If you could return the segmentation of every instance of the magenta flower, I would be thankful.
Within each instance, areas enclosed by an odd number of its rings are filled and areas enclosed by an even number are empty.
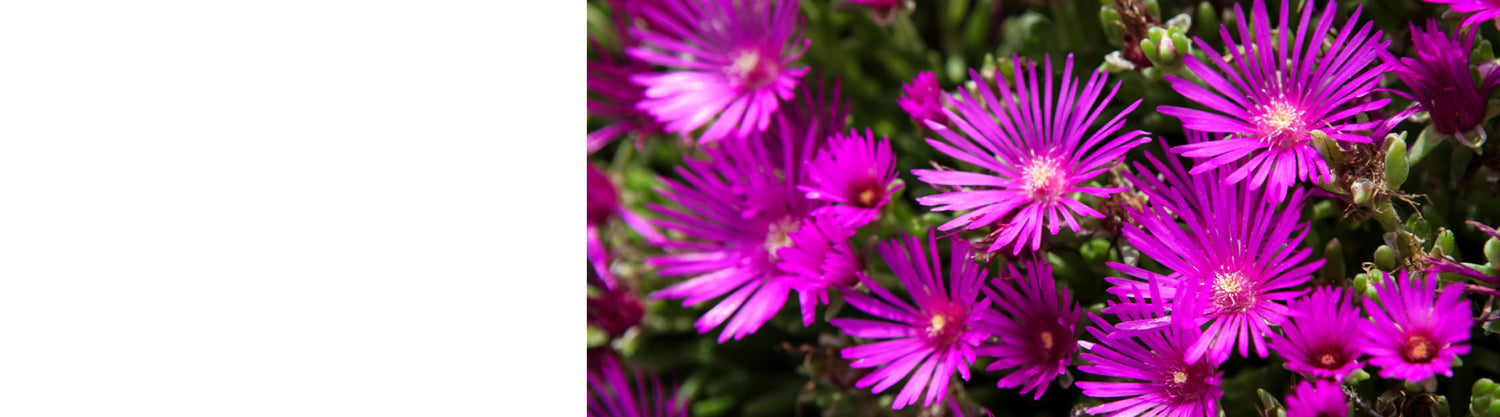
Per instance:
[[[1210,170],[1201,175],[1190,175],[1180,158],[1169,157],[1170,167],[1147,153],[1152,170],[1137,162],[1136,171],[1142,175],[1124,174],[1149,197],[1149,210],[1126,209],[1141,226],[1124,225],[1123,236],[1145,256],[1173,271],[1172,276],[1163,276],[1143,269],[1115,263],[1109,265],[1143,281],[1110,279],[1122,288],[1141,287],[1151,279],[1173,289],[1163,292],[1174,302],[1173,315],[1181,314],[1197,325],[1207,325],[1203,335],[1188,350],[1186,360],[1192,362],[1206,354],[1212,363],[1223,363],[1236,345],[1241,356],[1248,356],[1252,344],[1258,356],[1268,356],[1265,338],[1274,333],[1271,328],[1295,313],[1281,304],[1304,293],[1298,289],[1324,263],[1322,259],[1308,262],[1312,249],[1299,249],[1310,228],[1299,220],[1307,194],[1299,187],[1283,208],[1260,195],[1269,190],[1250,190],[1244,183],[1228,183],[1222,179],[1231,174],[1229,166]],[[1105,312],[1140,308],[1141,300],[1121,302]],[[1189,131],[1189,146],[1208,140],[1204,133]],[[1126,323],[1119,327],[1131,330],[1149,329],[1154,323]],[[1163,140],[1162,147],[1173,153]]]
[[[879,393],[912,374],[894,401],[893,410],[915,403],[926,388],[924,407],[943,401],[952,375],[957,370],[965,381],[976,358],[975,348],[990,335],[974,327],[975,323],[986,320],[991,302],[987,299],[979,300],[979,294],[986,271],[970,258],[971,247],[966,241],[951,239],[951,257],[949,274],[943,272],[934,234],[930,233],[928,249],[924,252],[920,239],[908,236],[880,244],[876,249],[903,285],[916,306],[898,298],[879,284],[861,274],[860,279],[875,296],[853,291],[845,292],[845,299],[850,305],[881,320],[838,318],[831,323],[853,337],[887,340],[843,349],[842,354],[854,368],[880,367],[855,383],[859,389],[874,385],[873,392]]]
[[[840,133],[831,138],[809,167],[810,181],[812,185],[799,187],[809,199],[830,201],[837,204],[820,208],[818,212],[833,215],[849,228],[859,228],[880,217],[880,209],[890,201],[890,196],[904,186],[896,181],[895,162],[888,138],[883,138],[878,144],[874,141],[872,132],[868,128],[862,138],[857,131],[852,131],[847,135]]]
[[[931,120],[939,124],[945,124],[949,121],[943,111],[947,101],[946,94],[942,89],[932,72],[921,72],[909,83],[902,85],[905,94],[897,100],[897,104],[905,111],[920,125],[925,126],[925,121]]]
[[[1286,398],[1286,417],[1346,417],[1349,413],[1349,406],[1347,397],[1338,383],[1320,379],[1315,383],[1308,381],[1301,382],[1296,388],[1294,393]]]
[[[673,68],[680,71],[633,75],[631,81],[646,88],[645,97],[637,106],[665,124],[665,131],[687,134],[717,118],[700,137],[700,142],[711,142],[726,138],[744,139],[752,133],[766,131],[782,100],[791,99],[799,80],[809,69],[789,67],[806,51],[809,42],[802,39],[799,2],[794,0],[746,1],[736,0],[677,0],[645,5],[641,13],[654,24],[648,29],[637,28],[632,31],[647,47],[629,48],[627,54],[648,63]]]
[[[712,160],[704,161],[687,158],[678,170],[683,182],[663,178],[662,196],[678,204],[678,209],[648,203],[649,208],[666,218],[656,221],[663,228],[677,231],[687,239],[660,242],[669,254],[646,259],[646,264],[659,268],[658,273],[664,276],[693,276],[688,280],[658,291],[652,297],[656,299],[684,299],[684,306],[691,306],[729,294],[695,323],[702,334],[725,323],[718,341],[722,343],[732,337],[737,340],[756,331],[782,308],[791,290],[790,274],[780,266],[779,250],[794,244],[790,234],[802,227],[805,218],[823,203],[805,198],[796,188],[806,180],[798,164],[787,164],[780,170],[766,168],[780,163],[805,160],[811,154],[802,152],[801,133],[784,126],[774,135],[744,141],[728,141],[706,150]]]
[[[1074,199],[1074,192],[1104,197],[1126,188],[1088,187],[1081,184],[1115,166],[1129,150],[1147,141],[1139,130],[1113,136],[1124,124],[1124,116],[1140,104],[1138,100],[1090,134],[1090,129],[1118,89],[1118,85],[1100,100],[1106,74],[1096,70],[1085,84],[1073,77],[1073,57],[1069,54],[1055,95],[1050,57],[1045,60],[1044,79],[1037,74],[1035,61],[1023,70],[1018,57],[1015,64],[1016,84],[1012,87],[1003,78],[999,80],[1000,99],[977,72],[970,72],[986,105],[965,91],[955,110],[943,110],[963,136],[938,123],[928,122],[927,126],[940,134],[945,141],[927,140],[934,148],[958,160],[974,164],[999,175],[956,171],[913,169],[920,180],[936,186],[976,187],[917,198],[918,202],[939,211],[974,210],[939,227],[944,231],[962,227],[967,231],[999,224],[998,237],[988,251],[992,252],[1011,245],[1017,255],[1029,238],[1032,251],[1040,248],[1043,228],[1050,228],[1050,234],[1057,234],[1064,220],[1074,232],[1081,231],[1074,214],[1102,218],[1103,214]]]
[[[589,163],[587,174],[587,239],[586,248],[587,256],[606,288],[613,289],[616,285],[616,281],[609,269],[610,257],[604,241],[602,228],[606,226],[608,221],[617,217],[652,243],[664,239],[647,221],[621,205],[617,191],[612,181],[601,171]]]
[[[1342,383],[1344,377],[1354,370],[1363,367],[1358,359],[1365,354],[1369,341],[1360,324],[1364,321],[1359,308],[1350,297],[1353,293],[1346,293],[1342,288],[1318,287],[1306,297],[1295,299],[1290,304],[1290,310],[1302,312],[1302,316],[1293,318],[1281,327],[1285,335],[1271,334],[1271,349],[1284,358],[1288,369],[1320,378],[1331,378]]]
[[[864,269],[862,262],[849,242],[855,231],[840,224],[837,219],[828,216],[815,214],[806,219],[799,229],[788,234],[791,245],[780,249],[777,253],[781,260],[777,266],[789,274],[791,288],[798,291],[804,326],[810,326],[814,320],[816,306],[829,303],[828,289],[848,289],[858,282],[857,274],[862,274]]]
[[[588,92],[587,111],[588,115],[613,120],[612,124],[587,134],[587,152],[591,154],[619,137],[633,133],[637,136],[638,147],[642,138],[662,132],[662,126],[650,117],[648,113],[636,108],[636,103],[643,99],[645,88],[631,83],[630,78],[636,74],[645,74],[653,71],[650,65],[644,62],[626,57],[615,57],[611,51],[605,51],[597,41],[591,37],[589,42],[595,47],[596,56],[587,61],[587,88]],[[608,0],[614,15],[615,36],[626,49],[635,46],[640,42],[626,30],[629,25],[630,17],[636,14],[626,11],[639,3],[620,0]]]
[[[1473,325],[1469,300],[1462,298],[1462,285],[1448,285],[1439,295],[1436,290],[1438,277],[1428,274],[1410,277],[1403,270],[1395,280],[1387,273],[1383,282],[1375,285],[1380,303],[1368,297],[1364,301],[1365,308],[1372,321],[1362,323],[1372,340],[1369,350],[1371,364],[1381,367],[1380,376],[1386,378],[1399,378],[1414,382],[1420,381],[1437,374],[1452,377],[1451,365],[1455,358],[1470,352],[1470,346],[1462,343],[1470,338],[1469,328]]]
[[[1467,143],[1471,141],[1462,138],[1462,132],[1473,130],[1484,120],[1491,91],[1500,83],[1500,72],[1491,64],[1482,66],[1481,78],[1476,86],[1469,63],[1469,56],[1474,47],[1477,30],[1469,30],[1466,35],[1449,36],[1437,27],[1436,19],[1429,19],[1424,29],[1409,24],[1417,58],[1403,57],[1398,60],[1392,55],[1386,55],[1392,63],[1392,70],[1412,92],[1408,93],[1397,90],[1391,92],[1415,101],[1419,110],[1429,112],[1432,125],[1441,133],[1458,136]]]
[[[1364,133],[1384,121],[1378,119],[1363,123],[1354,122],[1354,115],[1383,108],[1390,99],[1363,100],[1372,93],[1389,66],[1376,60],[1388,44],[1381,40],[1382,31],[1371,33],[1372,23],[1356,28],[1360,12],[1358,8],[1329,44],[1326,39],[1335,20],[1336,4],[1330,0],[1313,28],[1307,27],[1314,7],[1305,7],[1295,32],[1288,24],[1290,2],[1283,2],[1277,29],[1284,34],[1296,34],[1291,46],[1287,44],[1288,36],[1272,39],[1269,19],[1263,0],[1255,0],[1251,19],[1246,19],[1240,7],[1235,5],[1235,20],[1239,29],[1238,44],[1222,26],[1221,35],[1233,63],[1226,62],[1205,40],[1195,39],[1197,46],[1207,52],[1215,67],[1210,67],[1195,56],[1187,56],[1185,63],[1210,89],[1171,75],[1166,76],[1176,91],[1211,111],[1161,105],[1158,112],[1180,118],[1185,129],[1231,134],[1226,139],[1181,146],[1175,152],[1204,160],[1191,171],[1196,175],[1226,165],[1239,167],[1223,181],[1235,183],[1248,179],[1253,190],[1266,186],[1265,197],[1271,201],[1283,201],[1289,189],[1299,180],[1332,181],[1329,168],[1311,144],[1312,131],[1319,130],[1338,141],[1366,143],[1371,141]]]
[[[648,375],[638,370],[634,370],[634,378],[627,376],[621,365],[613,356],[604,356],[603,365],[596,371],[590,371],[587,375],[588,395],[586,416],[591,417],[688,417],[688,405],[686,399],[679,399],[676,387],[665,389],[656,375],[652,374]]]
[[[1052,268],[1045,261],[1033,261],[1025,274],[1020,274],[1012,264],[1010,268],[1013,285],[1000,279],[993,280],[992,285],[1000,291],[983,288],[989,299],[994,301],[999,313],[990,315],[988,320],[977,322],[975,328],[999,337],[999,343],[988,344],[976,350],[977,354],[998,358],[986,370],[1016,369],[998,381],[997,386],[1001,388],[1022,387],[1021,394],[1035,390],[1034,400],[1041,397],[1052,380],[1064,373],[1072,362],[1077,348],[1076,330],[1084,313],[1077,303],[1072,300],[1068,290],[1057,285],[1052,276]]]
[[[1135,292],[1129,297],[1154,300],[1148,308],[1122,312],[1118,317],[1124,321],[1161,321],[1170,323],[1153,331],[1127,335],[1098,316],[1088,313],[1095,325],[1087,329],[1100,343],[1078,342],[1084,350],[1082,357],[1091,364],[1078,367],[1081,372],[1112,378],[1130,379],[1136,382],[1105,382],[1081,381],[1076,383],[1087,396],[1098,398],[1125,398],[1089,408],[1088,414],[1108,414],[1112,416],[1158,415],[1163,416],[1218,416],[1218,402],[1223,393],[1220,384],[1222,377],[1207,360],[1184,361],[1185,351],[1199,336],[1199,330],[1180,320],[1168,318],[1156,284],[1153,280],[1149,285],[1150,293]]]
[[[1481,23],[1487,20],[1494,20],[1500,16],[1500,2],[1492,0],[1424,0],[1431,3],[1446,4],[1454,11],[1461,13],[1475,13],[1468,17],[1462,22],[1462,26],[1470,27]]]

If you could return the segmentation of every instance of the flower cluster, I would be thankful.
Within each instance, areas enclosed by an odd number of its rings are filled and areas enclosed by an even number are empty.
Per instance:
[[[1213,416],[1240,412],[1234,398],[1256,397],[1292,416],[1344,415],[1366,402],[1353,387],[1374,375],[1403,396],[1453,378],[1464,354],[1491,355],[1473,329],[1493,329],[1500,276],[1500,233],[1471,221],[1487,237],[1484,265],[1461,262],[1453,230],[1436,224],[1461,210],[1425,210],[1420,199],[1400,191],[1408,170],[1449,137],[1461,141],[1444,171],[1491,182],[1500,165],[1483,147],[1500,67],[1474,27],[1447,30],[1437,19],[1410,25],[1410,42],[1388,39],[1361,7],[1341,13],[1337,3],[1282,2],[1276,15],[1260,0],[1192,33],[1211,35],[1187,41],[1179,18],[1160,23],[1152,2],[1119,1],[1100,14],[1108,36],[1142,41],[1124,47],[1143,54],[1178,57],[1141,70],[1058,59],[1028,40],[1000,48],[1016,54],[972,68],[913,68],[901,58],[931,37],[910,27],[928,17],[914,2],[849,0],[827,4],[789,0],[594,0],[607,3],[614,42],[590,40],[587,232],[590,415],[686,415],[685,401],[639,371],[630,379],[620,358],[660,340],[637,343],[636,334],[718,335],[691,348],[707,357],[771,339],[785,352],[802,353],[807,382],[798,397],[827,394],[818,405],[860,402],[925,414],[960,413],[976,401],[963,386],[977,371],[1038,404],[1050,404],[1075,385],[1089,403],[1070,409],[1097,415]],[[837,42],[847,32],[896,39],[874,75]],[[1289,386],[1245,393],[1247,367],[1270,363]],[[1471,25],[1500,15],[1490,3],[1444,0]],[[1494,187],[1466,183],[1435,199],[1445,204]],[[1377,247],[1373,262],[1345,262],[1349,246]],[[636,150],[670,152],[637,158],[617,138],[636,137]],[[642,147],[641,140],[666,133],[685,140]],[[875,23],[848,24],[850,10],[870,11]],[[684,385],[696,388],[723,375],[704,371]],[[1121,9],[1140,24],[1109,26]],[[966,14],[961,8],[932,15],[946,23]],[[1407,147],[1400,125],[1425,133]],[[612,145],[624,156],[609,164],[598,162]],[[882,78],[887,84],[850,87],[843,82]],[[972,27],[985,28],[986,11],[973,11]],[[689,316],[652,321],[663,309]],[[1145,102],[1160,115],[1132,115]],[[1351,281],[1345,264],[1365,267]],[[1220,17],[1207,3],[1198,16]],[[798,311],[783,313],[795,292]],[[976,28],[962,39],[988,39]],[[716,400],[705,408],[738,406]]]

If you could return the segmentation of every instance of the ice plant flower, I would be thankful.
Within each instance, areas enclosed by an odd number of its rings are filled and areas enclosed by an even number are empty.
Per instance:
[[[891,195],[904,186],[896,181],[895,160],[888,138],[883,137],[879,143],[874,142],[872,131],[867,129],[862,137],[857,131],[850,131],[847,135],[840,133],[829,139],[827,144],[808,168],[811,185],[801,186],[807,198],[838,203],[818,209],[819,213],[827,213],[835,217],[848,227],[859,228],[878,218],[881,210],[890,200]]]
[[[1021,394],[1035,390],[1034,400],[1041,397],[1052,380],[1064,373],[1072,362],[1078,346],[1075,332],[1083,316],[1083,311],[1071,297],[1068,290],[1057,285],[1052,276],[1052,268],[1045,261],[1032,261],[1025,275],[1018,272],[1014,266],[1010,266],[1010,282],[997,279],[991,282],[998,293],[988,287],[983,288],[989,299],[993,301],[998,313],[989,316],[990,320],[977,322],[975,327],[1000,338],[999,343],[988,344],[975,351],[980,355],[995,357],[995,361],[985,370],[990,371],[1017,368],[996,383],[999,388],[1021,387]]]
[[[1082,357],[1091,364],[1078,367],[1081,372],[1107,377],[1135,380],[1131,382],[1105,382],[1081,381],[1076,383],[1087,396],[1098,398],[1124,398],[1089,408],[1086,413],[1116,416],[1156,415],[1167,416],[1218,416],[1218,400],[1224,394],[1220,384],[1222,376],[1208,360],[1184,361],[1185,351],[1200,335],[1199,329],[1179,320],[1167,319],[1165,303],[1157,292],[1157,283],[1149,283],[1150,293],[1137,292],[1127,297],[1152,300],[1149,309],[1123,311],[1118,317],[1123,321],[1144,321],[1163,320],[1170,323],[1153,331],[1127,335],[1095,314],[1088,314],[1095,325],[1087,329],[1100,343],[1078,342],[1084,350]]]
[[[661,290],[651,296],[656,299],[684,299],[684,306],[691,306],[729,294],[695,323],[702,334],[725,323],[718,340],[721,344],[732,337],[737,340],[756,331],[782,308],[791,290],[790,274],[782,268],[778,251],[794,244],[791,234],[803,226],[805,217],[824,203],[806,199],[796,187],[806,180],[800,164],[786,162],[804,160],[811,155],[802,151],[801,134],[783,124],[775,133],[744,141],[726,141],[705,151],[712,157],[708,162],[685,158],[683,166],[678,168],[682,181],[663,178],[662,196],[678,205],[677,209],[649,203],[650,208],[665,218],[656,222],[660,227],[678,232],[687,239],[660,242],[668,254],[646,259],[646,265],[657,267],[662,276],[693,276],[688,280]],[[780,169],[766,169],[783,162]]]
[[[1209,88],[1172,75],[1165,76],[1177,92],[1210,109],[1206,111],[1172,106],[1159,106],[1160,113],[1180,118],[1185,129],[1230,134],[1225,139],[1187,145],[1175,149],[1180,154],[1204,160],[1191,171],[1195,175],[1223,166],[1238,166],[1224,181],[1232,183],[1248,180],[1252,189],[1266,188],[1265,199],[1282,202],[1290,188],[1299,180],[1332,181],[1329,167],[1312,145],[1312,131],[1318,130],[1337,141],[1367,143],[1372,140],[1364,133],[1384,121],[1379,119],[1356,123],[1354,115],[1383,108],[1390,99],[1362,100],[1372,92],[1390,66],[1376,58],[1388,47],[1379,30],[1371,33],[1372,23],[1356,28],[1361,9],[1357,9],[1329,44],[1326,38],[1335,21],[1336,5],[1330,0],[1318,18],[1316,27],[1308,27],[1314,7],[1305,7],[1296,30],[1288,25],[1290,2],[1283,2],[1277,29],[1283,36],[1273,38],[1268,14],[1263,0],[1255,0],[1251,18],[1246,20],[1239,4],[1235,6],[1235,22],[1241,22],[1237,40],[1222,26],[1220,33],[1232,62],[1227,62],[1202,38],[1194,38],[1198,47],[1208,53],[1213,68],[1192,54],[1186,56],[1185,63]]]
[[[1298,223],[1307,194],[1299,187],[1285,203],[1266,200],[1261,194],[1270,190],[1251,190],[1246,184],[1223,181],[1232,171],[1228,166],[1210,170],[1201,175],[1191,175],[1179,157],[1167,157],[1168,164],[1147,153],[1151,168],[1136,162],[1136,171],[1142,175],[1124,174],[1150,199],[1147,209],[1127,208],[1127,213],[1141,225],[1126,224],[1122,233],[1129,243],[1174,273],[1166,276],[1115,262],[1109,265],[1141,281],[1118,278],[1111,279],[1120,289],[1111,290],[1118,294],[1130,287],[1140,288],[1153,279],[1172,291],[1162,290],[1174,304],[1172,315],[1181,315],[1194,324],[1207,326],[1203,334],[1187,351],[1189,363],[1206,354],[1215,365],[1226,360],[1236,345],[1241,356],[1248,356],[1252,344],[1258,356],[1268,356],[1265,338],[1273,333],[1271,328],[1295,313],[1282,304],[1304,293],[1296,288],[1308,281],[1325,260],[1307,261],[1312,252],[1309,248],[1298,249],[1310,229],[1307,223]],[[1106,312],[1138,308],[1142,300],[1121,302]],[[1207,141],[1205,133],[1188,131],[1190,145]],[[1147,328],[1154,323],[1122,323],[1120,327],[1135,330]],[[1163,149],[1174,152],[1163,140]]]
[[[647,221],[624,207],[620,202],[618,192],[609,177],[592,164],[588,164],[586,181],[587,191],[587,237],[586,250],[587,256],[606,288],[614,289],[617,283],[609,269],[610,257],[604,241],[602,228],[606,226],[608,221],[613,218],[618,218],[635,230],[649,241],[658,241],[664,239]]]
[[[1076,192],[1103,198],[1126,188],[1089,187],[1082,184],[1118,164],[1127,151],[1149,140],[1139,130],[1115,135],[1125,122],[1125,116],[1139,104],[1139,99],[1095,130],[1090,130],[1118,89],[1118,84],[1101,99],[1106,73],[1095,70],[1085,83],[1073,76],[1073,55],[1067,56],[1060,87],[1054,85],[1051,58],[1045,59],[1045,68],[1039,76],[1034,60],[1025,68],[1015,59],[1016,84],[1012,87],[1004,78],[999,79],[1000,99],[978,73],[970,70],[984,103],[966,91],[954,110],[942,109],[961,134],[933,121],[926,124],[944,139],[926,141],[944,154],[998,174],[918,169],[912,171],[921,180],[935,186],[975,187],[918,198],[920,205],[934,206],[933,211],[974,210],[938,227],[944,231],[962,227],[967,231],[999,225],[996,240],[987,250],[991,252],[1010,246],[1017,255],[1029,240],[1032,251],[1040,248],[1043,228],[1050,228],[1050,234],[1058,234],[1063,221],[1075,232],[1081,230],[1075,215],[1103,217],[1102,213],[1076,200]]]
[[[809,69],[790,67],[805,51],[809,42],[802,39],[799,2],[795,0],[746,1],[741,0],[685,0],[648,4],[641,8],[644,15],[655,24],[649,28],[634,28],[633,33],[642,40],[644,46],[627,49],[629,55],[645,62],[675,69],[676,71],[632,75],[631,81],[646,88],[643,98],[637,106],[665,124],[665,131],[688,134],[717,118],[700,137],[700,142],[711,142],[727,138],[744,139],[752,133],[766,131],[783,100],[791,99],[799,80]]]
[[[947,101],[946,94],[942,89],[933,73],[929,72],[921,72],[909,83],[901,85],[905,94],[897,100],[897,104],[905,111],[920,125],[925,126],[925,120],[931,120],[939,124],[946,124],[948,119],[943,110]]]
[[[632,379],[613,356],[605,356],[598,370],[591,371],[587,373],[588,399],[586,404],[588,417],[687,417],[689,408],[686,400],[678,398],[677,388],[665,389],[658,377],[653,374],[648,375],[636,369]]]
[[[1395,280],[1387,273],[1383,282],[1375,285],[1379,302],[1371,298],[1364,299],[1364,306],[1372,321],[1362,323],[1372,340],[1369,350],[1371,364],[1381,367],[1380,376],[1384,378],[1400,378],[1415,383],[1437,374],[1452,377],[1452,363],[1457,356],[1467,354],[1471,347],[1465,343],[1470,337],[1469,328],[1473,325],[1470,302],[1462,297],[1462,285],[1449,285],[1437,293],[1437,276],[1421,273],[1412,278],[1403,270]]]
[[[642,138],[662,132],[662,126],[647,113],[637,108],[636,103],[642,100],[645,88],[631,82],[630,78],[636,74],[652,73],[651,65],[628,57],[616,57],[612,51],[606,51],[598,41],[591,36],[590,44],[594,46],[596,55],[587,61],[587,88],[588,92],[587,111],[588,115],[611,120],[609,125],[587,134],[587,152],[591,154],[618,138],[631,133],[636,134],[638,147]],[[621,0],[609,0],[614,16],[615,38],[626,48],[637,46],[639,41],[626,30],[633,14],[626,11],[640,3]]]
[[[1292,318],[1281,327],[1285,335],[1271,333],[1271,349],[1285,359],[1287,369],[1319,378],[1331,378],[1340,382],[1351,372],[1363,366],[1360,360],[1370,343],[1360,323],[1364,321],[1359,308],[1351,299],[1352,292],[1346,292],[1341,288],[1319,287],[1305,297],[1294,300],[1289,304],[1290,310],[1302,312],[1303,316]]]
[[[1500,3],[1494,0],[1424,0],[1431,3],[1446,4],[1454,11],[1461,13],[1474,13],[1466,18],[1461,25],[1467,27],[1472,27],[1488,20],[1500,22]],[[1500,26],[1499,22],[1496,26]]]
[[[1423,29],[1410,24],[1413,44],[1417,54],[1416,58],[1402,57],[1397,61],[1393,55],[1385,55],[1392,61],[1394,74],[1410,89],[1410,93],[1397,90],[1391,92],[1416,101],[1419,110],[1429,112],[1432,126],[1441,133],[1458,136],[1464,142],[1472,142],[1462,137],[1463,132],[1470,131],[1481,124],[1485,117],[1491,91],[1500,83],[1500,73],[1492,64],[1482,65],[1481,78],[1476,86],[1469,63],[1470,53],[1473,49],[1478,30],[1469,30],[1466,35],[1455,34],[1451,37],[1438,28],[1436,19],[1429,19]]]
[[[1286,398],[1286,417],[1346,417],[1350,411],[1347,397],[1338,383],[1320,379],[1315,383],[1308,381],[1301,382],[1296,388],[1293,394]]]
[[[829,303],[828,289],[848,289],[858,282],[857,274],[863,273],[863,266],[856,252],[849,243],[849,239],[854,236],[855,231],[842,225],[836,218],[816,214],[807,218],[799,229],[788,234],[791,245],[780,249],[777,253],[781,260],[777,266],[789,274],[791,288],[798,291],[804,326],[810,326],[814,320],[816,306]]]
[[[881,320],[842,318],[832,320],[832,324],[853,337],[872,339],[891,339],[842,349],[842,356],[855,368],[880,367],[855,383],[859,389],[874,386],[873,393],[879,393],[912,375],[894,400],[893,409],[899,409],[916,402],[926,388],[924,406],[932,406],[945,398],[951,377],[957,371],[965,381],[976,358],[975,348],[991,335],[974,327],[975,323],[986,320],[990,310],[991,300],[979,298],[986,270],[970,258],[972,249],[966,241],[951,239],[951,259],[948,273],[944,273],[940,260],[935,233],[930,233],[926,251],[918,237],[906,236],[879,244],[877,251],[903,285],[912,302],[902,300],[876,282],[860,274],[860,279],[874,295],[851,291],[845,293],[845,300],[851,306]]]

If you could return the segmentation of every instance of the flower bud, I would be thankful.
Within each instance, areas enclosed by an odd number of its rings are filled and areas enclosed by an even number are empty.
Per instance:
[[[1375,187],[1372,181],[1362,178],[1355,181],[1350,187],[1353,195],[1353,203],[1362,205],[1370,203],[1373,196]]]
[[[1183,30],[1174,29],[1170,31],[1170,38],[1175,47],[1178,52],[1178,57],[1180,58],[1189,54],[1192,50],[1192,44],[1188,38],[1184,34]]]
[[[1386,271],[1395,270],[1395,263],[1394,250],[1388,245],[1382,245],[1375,250],[1374,259],[1375,265],[1379,268]]]
[[[1142,40],[1139,45],[1142,52],[1152,63],[1161,63],[1158,46],[1152,39],[1147,38]]]
[[[1148,11],[1151,15],[1155,21],[1162,21],[1161,16],[1160,7],[1157,0],[1144,0]]]
[[[1393,190],[1398,189],[1403,184],[1407,177],[1409,169],[1407,157],[1407,145],[1404,139],[1405,135],[1404,131],[1401,135],[1391,134],[1387,136],[1385,166],[1385,175],[1386,187]]]
[[[1174,43],[1168,38],[1160,42],[1158,53],[1158,56],[1162,64],[1169,65],[1175,65],[1179,63],[1180,56]]]

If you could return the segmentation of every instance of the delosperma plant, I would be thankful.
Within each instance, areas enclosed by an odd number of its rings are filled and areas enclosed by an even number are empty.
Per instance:
[[[1145,0],[588,0],[587,414],[591,416],[1157,415],[1170,416],[1500,416],[1500,291],[1500,174],[1500,120],[1500,65],[1489,39],[1500,39],[1500,2],[1488,0],[1321,2]]]

